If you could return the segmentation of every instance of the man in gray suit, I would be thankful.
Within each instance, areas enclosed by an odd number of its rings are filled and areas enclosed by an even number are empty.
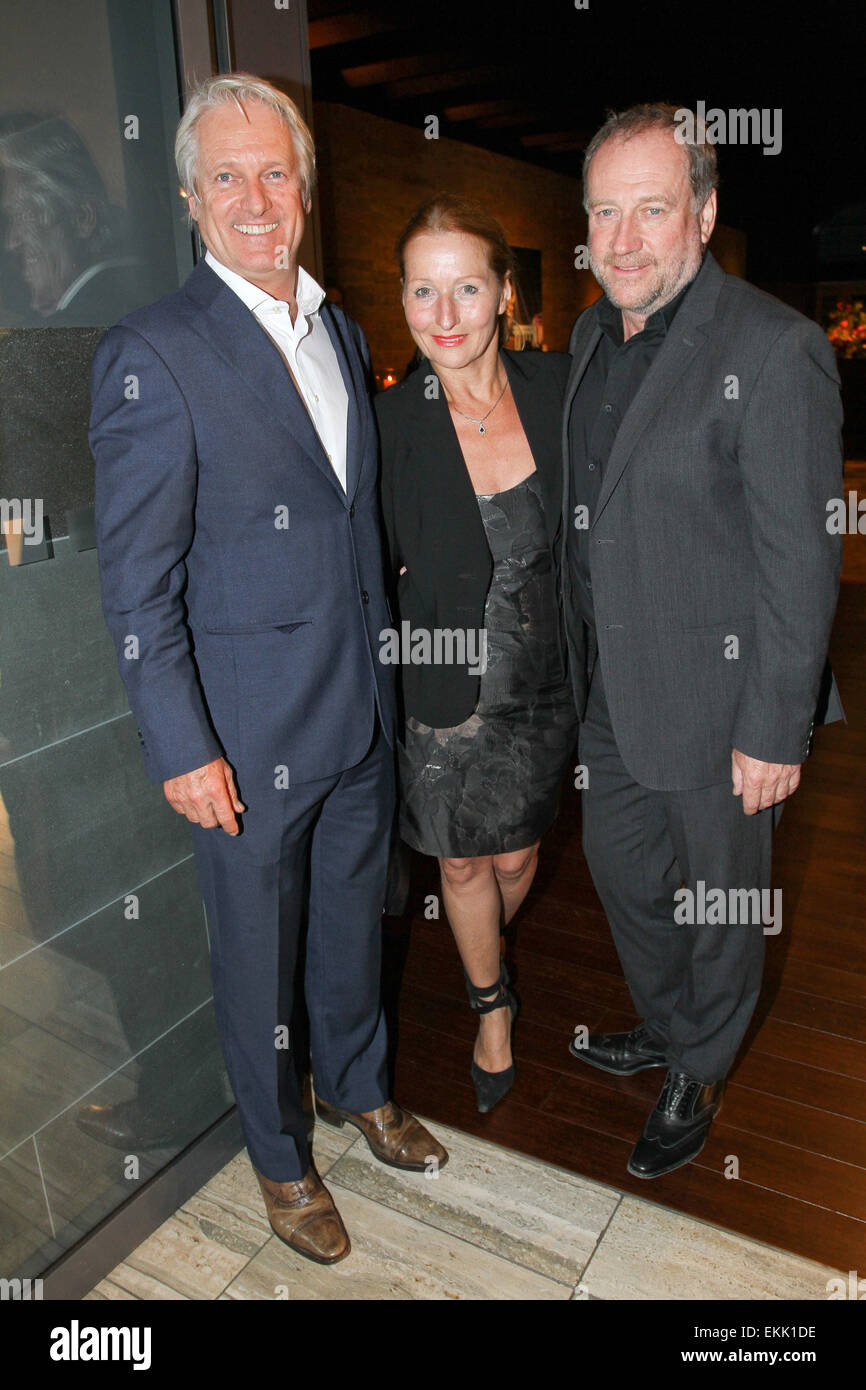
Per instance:
[[[622,1076],[651,1067],[666,1068],[665,1084],[627,1165],[634,1175],[650,1179],[692,1160],[701,1150],[760,991],[765,931],[779,931],[780,913],[770,910],[771,833],[783,802],[797,787],[816,721],[843,717],[826,659],[841,567],[841,543],[826,530],[826,502],[842,490],[838,377],[832,348],[816,324],[722,269],[706,249],[716,218],[716,160],[711,144],[685,141],[675,108],[651,104],[611,116],[587,148],[584,169],[590,264],[605,294],[580,317],[570,341],[573,363],[565,411],[563,598],[585,773],[584,847],[641,1023],[629,1033],[577,1035],[570,1046],[576,1059]]]

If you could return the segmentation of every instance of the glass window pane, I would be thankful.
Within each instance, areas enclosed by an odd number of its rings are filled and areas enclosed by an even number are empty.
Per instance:
[[[232,1105],[213,1024],[206,924],[186,827],[144,775],[136,734],[101,611],[92,527],[93,465],[87,443],[90,359],[103,329],[132,309],[178,287],[192,266],[191,241],[173,167],[172,145],[179,109],[171,4],[163,0],[4,0],[0,96],[0,734],[0,1277],[38,1275]]]

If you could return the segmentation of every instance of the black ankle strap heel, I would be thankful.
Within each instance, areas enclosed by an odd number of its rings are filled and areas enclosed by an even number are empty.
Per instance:
[[[505,962],[501,960],[499,977],[491,986],[480,987],[473,984],[464,970],[464,975],[471,1009],[478,1014],[485,1014],[504,1007],[509,1007],[513,1021],[518,1013],[518,1002],[510,984],[510,980]],[[487,1113],[510,1090],[515,1078],[514,1064],[503,1071],[494,1073],[483,1070],[472,1060],[471,1073],[475,1088],[479,1113]],[[498,991],[493,999],[485,999],[494,991]]]
[[[486,1014],[502,1007],[509,1007],[512,1012],[512,1018],[516,1016],[518,1005],[514,993],[510,988],[510,979],[505,962],[501,960],[499,978],[488,987],[479,987],[473,984],[464,968],[464,976],[471,1009],[480,1014]],[[497,990],[497,995],[492,999],[484,998]]]

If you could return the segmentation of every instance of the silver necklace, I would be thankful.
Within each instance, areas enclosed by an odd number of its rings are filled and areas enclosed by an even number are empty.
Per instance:
[[[463,417],[469,420],[474,424],[478,425],[478,432],[483,435],[487,432],[483,422],[488,419],[501,401],[508,388],[508,382],[507,378],[502,391],[488,412],[480,419],[476,419],[467,415],[450,402],[451,408]]]

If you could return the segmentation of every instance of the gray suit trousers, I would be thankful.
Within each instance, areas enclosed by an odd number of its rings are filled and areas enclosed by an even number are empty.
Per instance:
[[[726,1077],[748,1025],[760,991],[764,949],[764,929],[775,934],[780,919],[772,920],[774,897],[770,892],[771,837],[781,806],[747,816],[729,781],[693,790],[656,791],[637,784],[622,761],[610,723],[600,661],[596,659],[580,741],[580,761],[587,769],[587,785],[583,795],[583,845],[594,883],[605,910],[637,1013],[668,1048],[668,1064],[706,1084]]]

